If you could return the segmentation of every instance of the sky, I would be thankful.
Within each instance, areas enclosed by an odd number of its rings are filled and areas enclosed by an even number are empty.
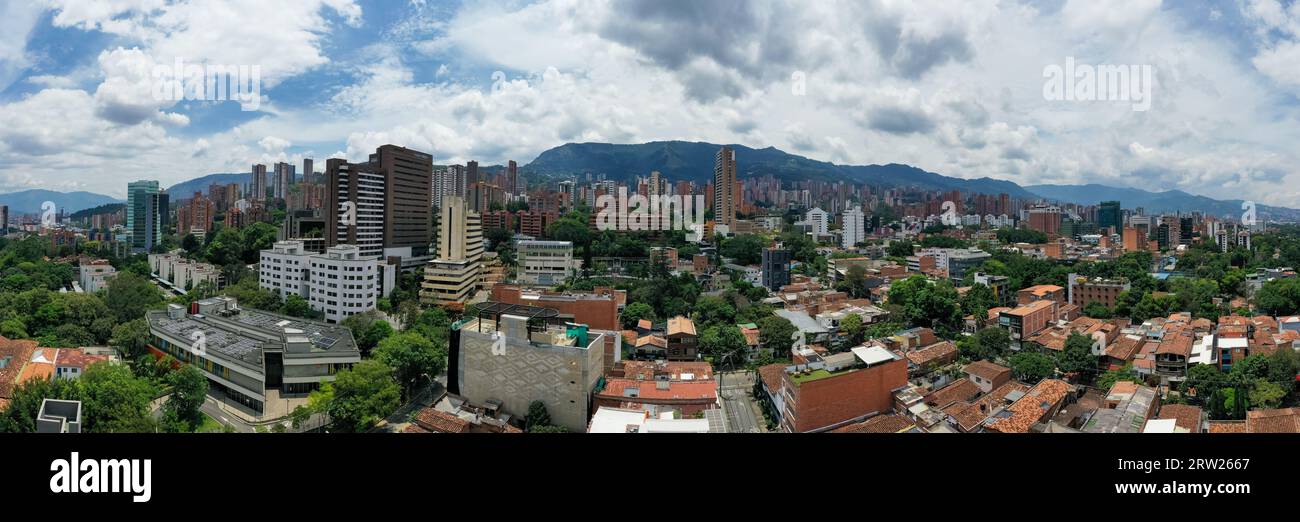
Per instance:
[[[165,186],[214,172],[248,172],[250,164],[315,158],[319,169],[330,156],[362,160],[379,145],[391,143],[430,152],[438,163],[530,161],[541,152],[568,142],[634,143],[674,139],[768,147],[840,164],[904,163],[954,177],[1007,179],[1023,185],[1096,183],[1300,207],[1300,2],[1272,0],[1171,1],[1145,0],[966,1],[936,0],[538,0],[17,0],[0,4],[0,193],[27,189],[84,190],[122,197],[128,180],[157,179]],[[1057,99],[1045,93],[1046,72],[1068,61],[1085,66],[1118,65],[1152,70],[1149,110],[1135,110],[1131,101]],[[258,67],[258,103],[162,96],[156,69],[179,61],[193,65]]]

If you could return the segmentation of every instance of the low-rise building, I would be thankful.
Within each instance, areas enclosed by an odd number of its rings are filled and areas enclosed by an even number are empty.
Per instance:
[[[337,373],[360,361],[360,352],[349,330],[345,327],[295,318],[258,310],[240,308],[233,297],[216,297],[191,303],[189,309],[172,303],[166,310],[145,312],[151,335],[149,348],[157,358],[167,355],[201,370],[208,379],[210,393],[220,393],[260,414],[268,400],[274,400],[285,394],[305,394],[334,379]]]
[[[516,258],[518,266],[518,280],[525,285],[554,286],[564,282],[574,272],[573,243],[566,241],[552,241],[526,240],[516,242]]]
[[[545,406],[554,424],[575,432],[585,432],[592,407],[592,395],[603,381],[605,337],[615,334],[590,329],[586,324],[557,324],[558,310],[490,302],[476,307],[478,313],[453,325],[449,342],[448,392],[475,404],[499,404],[502,411],[519,418],[526,415],[532,402],[539,401]]]
[[[901,357],[879,346],[859,346],[845,353],[809,361],[789,367],[782,375],[780,429],[785,432],[814,432],[827,431],[862,421],[871,416],[889,411],[892,407],[894,391],[907,387],[907,362]]]
[[[96,293],[101,290],[107,288],[107,284],[116,274],[116,270],[107,260],[101,259],[97,259],[88,263],[84,263],[79,266],[79,282],[82,289],[88,293]]]

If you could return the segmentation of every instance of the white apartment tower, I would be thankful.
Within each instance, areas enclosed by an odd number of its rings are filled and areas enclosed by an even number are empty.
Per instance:
[[[843,212],[842,243],[842,247],[846,249],[850,249],[866,240],[865,221],[865,216],[859,206],[854,206]]]

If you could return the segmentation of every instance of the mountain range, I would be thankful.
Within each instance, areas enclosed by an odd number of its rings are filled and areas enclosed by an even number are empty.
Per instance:
[[[1152,192],[1135,188],[1100,185],[1038,185],[1022,186],[1010,181],[991,178],[963,179],[926,171],[913,166],[893,163],[880,165],[839,165],[788,153],[772,147],[759,149],[733,144],[736,155],[738,177],[742,179],[770,175],[783,181],[815,180],[826,181],[843,180],[886,188],[909,188],[997,195],[1003,193],[1022,200],[1045,200],[1094,206],[1102,201],[1119,200],[1126,209],[1142,208],[1149,213],[1197,211],[1217,216],[1236,217],[1243,213],[1242,200],[1220,200],[1179,191]],[[669,179],[706,182],[712,178],[715,156],[722,145],[702,142],[659,141],[640,144],[570,143],[546,150],[519,170],[526,174],[556,177],[602,174],[615,181],[628,181],[657,170]],[[84,192],[65,193],[43,190],[30,190],[0,195],[0,204],[9,205],[12,213],[39,213],[41,203],[49,200],[70,212],[121,201],[109,196]],[[179,183],[167,188],[174,201],[188,199],[195,192],[206,192],[209,184],[248,183],[248,173],[215,173]],[[1258,204],[1256,211],[1261,219],[1280,221],[1300,221],[1300,210]],[[502,166],[480,166],[483,171],[499,171]]]
[[[22,214],[40,214],[43,203],[47,201],[53,202],[57,208],[67,213],[71,213],[81,210],[111,203],[122,203],[123,201],[110,196],[83,191],[71,192],[61,192],[42,189],[31,189],[22,191],[4,194],[0,194],[0,205],[8,206],[11,215]]]
[[[997,194],[1005,193],[1016,199],[1047,200],[1093,206],[1103,201],[1119,200],[1126,209],[1142,208],[1149,213],[1197,211],[1218,216],[1239,217],[1242,211],[1242,200],[1217,200],[1180,191],[1152,192],[1135,188],[1098,185],[1043,185],[1021,186],[1013,182],[990,178],[967,179],[945,176],[908,165],[894,164],[856,166],[835,164],[811,159],[772,148],[755,149],[741,145],[728,145],[735,150],[738,178],[747,178],[771,175],[784,181],[811,179],[826,181],[845,180],[888,188],[913,188],[942,191],[958,190],[969,193]],[[550,149],[522,168],[525,172],[563,176],[605,173],[609,179],[625,181],[657,170],[669,178],[706,182],[712,178],[715,155],[722,145],[700,142],[663,141],[639,144],[571,143]],[[1300,222],[1300,210],[1258,204],[1256,211],[1261,219]]]

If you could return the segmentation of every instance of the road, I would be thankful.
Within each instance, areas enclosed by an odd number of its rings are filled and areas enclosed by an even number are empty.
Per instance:
[[[761,422],[761,415],[752,396],[753,382],[753,373],[743,372],[717,373],[719,382],[719,392],[721,396],[723,409],[729,433],[760,433],[765,431]]]
[[[209,396],[205,400],[200,409],[203,413],[216,420],[224,425],[233,427],[237,433],[254,433],[256,430],[254,426],[248,424],[237,416],[228,413],[221,409],[216,400]]]

